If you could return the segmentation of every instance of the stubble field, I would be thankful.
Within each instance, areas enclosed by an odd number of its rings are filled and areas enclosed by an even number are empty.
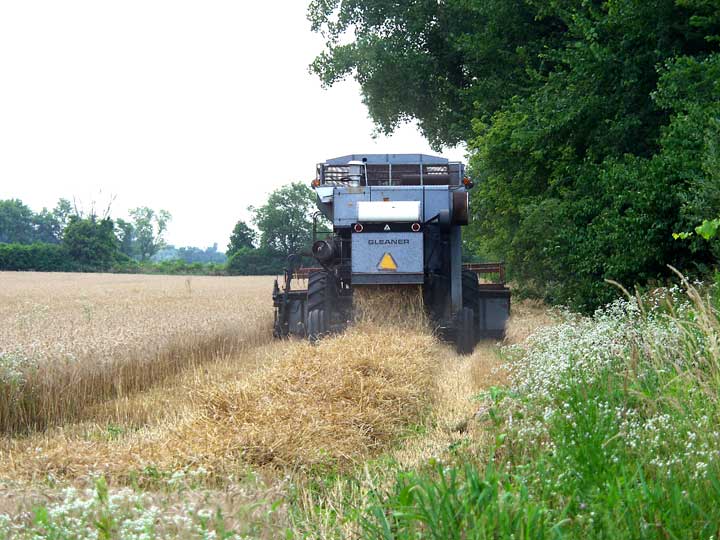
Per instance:
[[[479,406],[471,398],[504,378],[495,344],[482,344],[472,356],[462,358],[434,338],[423,321],[417,295],[412,291],[396,292],[394,298],[369,294],[359,299],[364,314],[349,331],[313,346],[301,341],[273,342],[272,337],[271,277],[184,277],[78,274],[0,273],[0,479],[0,531],[7,536],[46,536],[56,538],[264,537],[350,534],[337,519],[352,508],[347,489],[337,492],[326,481],[385,459],[409,468],[435,458],[462,442],[483,445],[483,431],[470,421]],[[521,341],[530,331],[548,320],[542,307],[525,304],[515,311],[509,333],[510,341]],[[376,482],[370,477],[350,495],[360,499]]]

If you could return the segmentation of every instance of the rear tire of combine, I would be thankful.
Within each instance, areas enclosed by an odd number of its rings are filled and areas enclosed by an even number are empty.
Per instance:
[[[462,292],[463,306],[475,309],[478,304],[480,293],[480,289],[478,277],[475,272],[464,270],[462,273]]]
[[[475,272],[464,270],[462,273],[462,293],[463,307],[472,309],[474,313],[474,332],[475,344],[479,341],[481,337],[480,302],[479,304],[480,294],[480,288],[478,276]]]
[[[328,333],[325,310],[321,309],[315,309],[308,313],[306,326],[307,330],[308,341],[315,342],[322,338],[326,334]]]
[[[455,336],[456,352],[461,355],[468,355],[473,352],[476,342],[475,313],[473,309],[469,307],[463,307],[458,314],[455,332]]]
[[[334,286],[331,279],[326,271],[313,272],[308,278],[307,309],[306,329],[308,338],[313,343],[329,332],[330,326],[329,320],[332,307]]]
[[[311,273],[308,278],[307,307],[308,315],[312,310],[322,309],[329,312],[331,298],[329,285],[330,281],[327,271],[317,271]]]

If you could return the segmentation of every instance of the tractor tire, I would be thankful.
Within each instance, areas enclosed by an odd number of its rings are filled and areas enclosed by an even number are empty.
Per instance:
[[[477,311],[478,302],[480,294],[480,290],[478,277],[475,272],[464,270],[462,273],[462,298],[464,307],[469,307],[474,310]]]
[[[479,311],[480,309],[480,288],[478,276],[475,272],[464,270],[462,273],[462,293],[463,307],[472,309],[474,316],[474,337],[477,343],[480,338],[481,315]]]
[[[476,344],[475,311],[471,308],[467,307],[463,307],[458,314],[456,323],[455,334],[455,338],[456,352],[461,355],[468,355],[472,353]]]
[[[308,313],[306,327],[308,340],[314,343],[328,333],[328,328],[326,323],[327,317],[324,309],[314,309]]]
[[[334,285],[331,278],[326,271],[319,271],[311,273],[308,278],[306,329],[308,339],[313,342],[316,341],[329,332],[330,326],[330,315],[332,311],[334,296]]]

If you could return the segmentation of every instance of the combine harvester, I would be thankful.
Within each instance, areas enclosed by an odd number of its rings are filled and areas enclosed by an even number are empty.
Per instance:
[[[492,263],[463,265],[461,227],[469,223],[469,191],[474,185],[465,175],[465,165],[439,157],[419,154],[355,154],[327,160],[317,165],[317,175],[312,185],[316,193],[319,211],[333,224],[333,232],[323,239],[317,239],[317,218],[311,254],[319,264],[319,268],[301,268],[301,255],[290,256],[283,287],[276,280],[273,293],[275,312],[274,336],[279,338],[295,335],[315,340],[328,333],[342,331],[352,318],[353,290],[362,287],[384,285],[391,286],[422,285],[424,304],[430,319],[442,337],[455,343],[458,354],[470,354],[481,338],[503,338],[510,309],[510,291],[504,284],[504,272],[501,264]],[[477,273],[498,275],[497,283],[480,283]],[[307,289],[292,290],[292,279],[307,278]]]

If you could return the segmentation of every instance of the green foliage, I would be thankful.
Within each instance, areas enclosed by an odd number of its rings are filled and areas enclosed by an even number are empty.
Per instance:
[[[296,254],[308,249],[312,239],[313,222],[311,212],[315,205],[315,194],[309,187],[301,183],[291,183],[272,192],[264,205],[258,208],[248,208],[254,213],[253,222],[260,232],[259,247],[255,248],[256,234],[245,222],[239,220],[233,231],[228,249],[227,273],[231,275],[275,275],[283,273],[288,255]]]
[[[471,118],[493,113],[514,96],[527,94],[533,87],[536,74],[545,70],[545,61],[539,54],[561,34],[562,26],[557,18],[544,16],[533,3],[522,0],[499,0],[483,1],[451,0],[444,2],[329,0],[311,1],[308,13],[313,29],[326,38],[328,48],[313,61],[312,68],[326,86],[352,75],[361,86],[363,100],[380,131],[388,133],[407,120],[415,118],[424,134],[434,147],[466,141],[471,135]],[[354,35],[354,40],[347,41],[347,34]]]
[[[199,275],[218,276],[227,274],[225,264],[217,263],[209,263],[195,262],[189,263],[180,259],[171,259],[154,262],[149,260],[143,262],[128,258],[117,260],[110,270],[115,273],[151,274],[170,275]]]
[[[140,263],[133,259],[140,256],[140,250],[144,249],[147,257],[148,244],[154,249],[162,245],[162,235],[166,228],[169,214],[163,211],[157,213],[147,208],[134,209],[135,224],[118,218],[115,226],[109,218],[101,219],[92,214],[86,219],[76,215],[69,201],[61,198],[52,212],[45,209],[36,214],[19,200],[0,201],[0,234],[4,234],[3,238],[20,238],[23,242],[8,243],[0,242],[0,270],[25,271],[109,271],[123,273],[144,273],[194,275],[225,275],[225,255],[218,252],[216,244],[204,250],[192,247],[184,247],[173,251],[172,258],[153,263],[146,261]],[[136,237],[137,224],[143,236],[141,244]],[[30,244],[27,239],[36,239]]]
[[[57,224],[59,232],[56,238],[61,239],[63,231],[67,226],[71,217],[75,212],[72,205],[69,200],[62,198],[61,197],[52,212]]]
[[[704,220],[702,224],[695,228],[695,232],[706,240],[709,240],[716,237],[720,226],[720,217],[712,220]]]
[[[274,252],[278,252],[286,256],[296,253],[308,248],[312,238],[312,226],[311,211],[315,205],[315,194],[308,186],[300,182],[296,182],[282,187],[272,192],[263,206],[249,209],[254,212],[253,222],[260,231],[260,246]]]
[[[66,248],[60,245],[52,244],[34,243],[36,244],[0,244],[0,270],[7,271],[59,271],[68,272],[78,270],[78,265],[70,256]]]
[[[242,534],[246,530],[251,533],[254,529],[243,523],[241,531],[236,531],[230,527],[231,520],[224,517],[220,508],[215,508],[204,501],[184,500],[178,501],[153,498],[153,494],[139,490],[113,488],[102,476],[94,479],[94,489],[77,489],[69,486],[59,490],[56,496],[41,500],[30,512],[6,513],[0,514],[0,539],[96,540],[129,539],[157,540],[170,538],[223,540],[249,536]],[[162,484],[167,489],[172,485],[170,480]],[[153,473],[160,477],[161,473],[155,469]]]
[[[646,299],[641,309],[635,301],[617,302],[587,319],[574,318],[541,331],[520,348],[508,349],[511,391],[492,391],[485,397],[489,420],[478,429],[488,430],[496,442],[484,456],[462,451],[440,463],[411,472],[398,471],[390,487],[373,490],[362,512],[363,538],[386,539],[444,538],[611,538],[616,539],[715,538],[720,517],[720,470],[716,425],[720,412],[717,401],[719,353],[713,348],[720,325],[717,311],[692,289],[686,298],[671,288]]]
[[[255,249],[246,247],[243,247],[233,254],[228,260],[226,267],[228,275],[273,275],[282,274],[285,268],[286,258],[284,254],[265,247]]]
[[[251,249],[255,247],[257,236],[256,232],[252,229],[243,221],[239,220],[233,229],[227,249],[226,255],[229,258],[243,248],[247,248]]]
[[[704,220],[699,226],[695,227],[695,233],[706,240],[710,240],[716,237],[720,228],[720,218],[709,220]],[[673,238],[686,240],[693,236],[693,232],[683,232],[679,233],[673,233]]]
[[[222,264],[226,262],[227,258],[226,254],[218,252],[218,244],[216,243],[211,246],[204,249],[190,246],[177,248],[176,256],[187,263],[211,263]]]
[[[171,214],[165,210],[155,211],[148,207],[140,207],[132,209],[129,213],[132,219],[132,223],[134,239],[133,254],[143,261],[147,260],[165,245],[164,236],[168,224],[171,219]],[[125,235],[122,240],[125,241]]]
[[[434,539],[491,538],[556,538],[562,530],[562,525],[549,523],[546,510],[540,505],[530,500],[527,489],[505,489],[508,477],[488,468],[485,472],[468,465],[461,468],[437,469],[437,477],[417,473],[399,474],[397,481],[383,503],[371,507],[364,523],[364,538],[383,539],[427,538]]]
[[[33,219],[33,213],[31,209],[17,199],[12,200],[4,200],[0,201],[0,242],[7,243],[19,243],[26,244],[30,243],[34,240]]]
[[[59,243],[63,230],[52,212],[48,211],[47,208],[43,208],[41,211],[33,216],[34,234],[33,235],[37,242],[48,243]]]
[[[133,224],[120,218],[116,219],[116,237],[118,238],[120,251],[127,256],[133,258],[135,257],[136,247],[135,229]]]
[[[114,233],[113,223],[109,218],[99,219],[95,216],[83,218],[73,214],[71,204],[66,200],[61,198],[52,213],[45,209],[34,215],[31,210],[19,201],[0,201],[0,219],[6,219],[3,223],[7,236],[23,240],[16,243],[4,244],[0,243],[0,270],[68,271],[87,271],[108,270],[115,264],[123,260],[117,248],[117,240]],[[27,239],[39,239],[34,243],[28,244]]]
[[[172,245],[168,245],[160,249],[151,259],[152,262],[160,262],[178,260],[184,261],[186,263],[206,263],[223,264],[227,262],[227,256],[223,253],[218,251],[218,246],[215,242],[213,245],[204,249],[193,246],[186,246],[178,248]]]
[[[716,219],[705,220],[699,225],[695,227],[694,232],[687,232],[673,233],[672,235],[675,240],[688,240],[692,238],[694,233],[708,242],[709,247],[716,260],[720,260],[720,218],[714,218]]]
[[[610,278],[630,285],[668,277],[667,264],[690,269],[709,268],[714,259],[713,247],[696,238],[683,245],[672,241],[672,232],[687,230],[720,211],[720,4],[709,0],[610,0],[606,2],[548,2],[544,0],[491,1],[451,0],[446,2],[318,0],[310,5],[309,16],[314,28],[328,39],[326,50],[316,60],[312,68],[328,86],[351,74],[359,81],[370,114],[381,131],[388,132],[407,119],[416,119],[433,146],[469,141],[471,170],[479,187],[471,198],[474,221],[467,230],[466,242],[483,257],[502,258],[521,289],[589,312],[617,294],[602,281]]]
[[[668,0],[640,3],[620,0],[601,6],[547,8],[564,21],[574,39],[548,53],[558,62],[551,75],[545,78],[543,86],[526,99],[515,99],[486,122],[476,122],[471,164],[475,174],[483,179],[472,203],[475,222],[470,235],[489,252],[506,259],[519,287],[589,313],[617,293],[602,282],[611,279],[632,285],[668,276],[667,264],[682,268],[709,266],[713,257],[708,245],[681,246],[672,241],[672,232],[699,222],[700,215],[720,210],[720,190],[716,168],[707,165],[717,159],[718,133],[714,125],[718,114],[718,56],[692,23],[693,12]]]
[[[88,271],[109,270],[118,259],[120,254],[112,220],[108,218],[100,219],[94,216],[83,218],[72,216],[63,236],[63,246],[72,260],[76,262],[81,270]]]
[[[38,243],[60,243],[63,232],[73,211],[70,201],[61,198],[53,211],[43,208],[40,213],[35,213],[20,200],[0,200],[0,243],[18,243],[23,244]]]
[[[71,203],[66,199],[61,198],[53,210],[49,211],[44,207],[40,213],[35,214],[33,218],[34,234],[34,241],[44,243],[59,243],[62,239],[63,233],[69,221],[70,217],[74,212]]]

